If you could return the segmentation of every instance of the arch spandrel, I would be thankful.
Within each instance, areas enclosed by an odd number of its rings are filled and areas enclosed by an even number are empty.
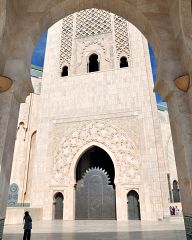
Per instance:
[[[75,131],[69,136],[64,138],[59,146],[58,150],[56,151],[54,156],[53,177],[53,184],[66,184],[74,182],[74,170],[77,162],[79,158],[83,151],[90,147],[94,145],[102,147],[103,145],[106,151],[111,157],[115,167],[116,171],[116,177],[115,182],[127,183],[128,182],[139,182],[140,180],[139,166],[138,153],[138,149],[136,145],[122,130],[104,122],[96,122],[94,121]]]
[[[153,26],[152,22],[147,19],[146,15],[142,11],[142,5],[147,5],[146,3],[140,4],[134,4],[130,1],[119,0],[115,0],[113,4],[111,4],[111,0],[99,1],[98,0],[88,1],[84,0],[80,2],[76,0],[72,0],[67,2],[63,0],[53,1],[41,0],[41,8],[36,2],[30,1],[31,2],[21,0],[16,6],[13,2],[11,6],[11,4],[7,4],[7,8],[11,8],[12,12],[17,12],[12,14],[12,17],[14,24],[11,22],[10,26],[6,26],[13,32],[17,32],[17,36],[14,38],[18,40],[10,43],[10,47],[8,39],[4,42],[9,46],[7,52],[9,59],[13,56],[13,59],[21,55],[21,62],[24,61],[26,67],[30,68],[30,61],[34,47],[42,34],[50,27],[58,21],[63,18],[69,15],[82,10],[90,8],[95,8],[103,10],[109,11],[120,16],[124,18],[136,26],[147,38],[151,43],[154,48],[155,53],[158,54],[158,42],[159,40],[158,33]],[[18,30],[22,28],[23,29],[22,33]],[[25,51],[25,45],[27,45],[27,51]],[[28,17],[30,12],[30,18]],[[24,79],[20,77],[19,79]]]
[[[14,39],[14,42],[10,40],[8,35],[4,37],[4,41],[1,45],[1,49],[7,49],[5,57],[2,61],[6,67],[1,69],[0,70],[6,76],[17,80],[24,79],[29,80],[28,83],[31,87],[29,73],[30,65],[30,61],[34,47],[42,34],[55,23],[61,19],[75,12],[90,8],[96,8],[111,12],[126,19],[139,29],[143,33],[150,43],[153,48],[158,64],[157,79],[159,83],[164,80],[171,82],[178,76],[183,74],[182,64],[178,52],[178,43],[174,33],[175,25],[171,20],[170,14],[174,1],[147,1],[143,0],[139,1],[123,0],[115,0],[112,5],[110,0],[99,1],[95,0],[91,1],[83,0],[80,2],[76,0],[72,0],[67,2],[63,0],[53,1],[42,0],[40,6],[34,1],[27,1],[21,0],[16,4],[11,2],[5,6],[8,11],[12,16],[11,21],[6,22],[6,26],[9,30],[9,32],[16,32],[17,34]],[[17,65],[20,65],[19,71],[15,72],[15,67],[9,59],[17,60]],[[180,15],[183,11],[177,11],[176,14],[171,14],[177,17],[179,23],[181,23]],[[186,5],[182,5],[182,2],[190,2],[190,0],[186,1],[180,1],[179,9],[186,9]],[[184,23],[179,25],[179,32],[181,29],[181,25],[184,26]],[[171,68],[168,72],[167,67]],[[191,19],[190,15],[187,19]],[[23,31],[19,31],[22,27]]]

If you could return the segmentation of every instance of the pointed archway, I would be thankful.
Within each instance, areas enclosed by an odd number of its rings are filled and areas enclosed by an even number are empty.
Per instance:
[[[109,155],[102,149],[98,147],[93,146],[84,153],[80,158],[77,165],[76,170],[76,182],[75,213],[75,219],[97,220],[112,219],[116,219],[116,213],[115,190],[115,186],[114,181],[115,171],[113,163]]]
[[[54,219],[57,220],[62,220],[63,218],[63,205],[64,197],[62,193],[61,192],[57,192],[59,193],[56,193],[54,200]]]
[[[139,195],[136,191],[132,190],[127,194],[127,198],[128,202],[127,201],[128,207],[128,219],[131,220],[141,220],[140,213],[140,208]]]

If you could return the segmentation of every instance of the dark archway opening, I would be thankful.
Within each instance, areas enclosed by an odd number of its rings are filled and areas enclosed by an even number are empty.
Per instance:
[[[54,207],[55,208],[54,211],[54,219],[61,220],[63,219],[63,204],[64,198],[62,193],[58,192],[55,196]]]
[[[120,68],[123,68],[128,67],[128,62],[127,58],[123,56],[123,57],[120,58]]]
[[[84,153],[79,160],[76,170],[76,183],[75,216],[76,219],[98,220],[111,219],[116,219],[116,212],[115,189],[114,179],[115,175],[115,171],[113,163],[109,155],[102,149],[98,147],[94,146]]]
[[[128,207],[128,219],[131,220],[139,220],[141,219],[140,214],[140,208],[139,195],[136,191],[132,190],[128,193],[127,197],[128,203],[127,201]]]
[[[68,66],[64,66],[62,69],[61,77],[62,75],[62,77],[67,76],[68,76]]]
[[[115,187],[114,183],[115,171],[113,163],[110,157],[107,152],[100,148],[96,146],[93,146],[84,153],[79,160],[76,170],[76,182],[77,182],[82,179],[82,178],[86,171],[87,170],[91,168],[101,168],[107,172],[109,176],[110,180],[110,183]]]
[[[94,54],[90,55],[89,59],[88,68],[88,72],[94,72],[99,71],[99,66],[98,55],[97,54]]]
[[[179,187],[178,182],[179,181],[175,180],[173,182],[173,187],[172,191],[173,195],[173,202],[180,202],[180,198]]]

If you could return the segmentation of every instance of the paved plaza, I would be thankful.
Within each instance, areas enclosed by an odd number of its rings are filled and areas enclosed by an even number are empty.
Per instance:
[[[160,240],[186,240],[185,236],[184,225],[182,219],[172,219],[171,221],[167,220],[153,223],[151,222],[147,222],[131,221],[127,222],[105,221],[59,221],[37,222],[33,223],[32,240],[98,240]],[[3,240],[21,240],[23,231],[22,225],[6,225],[5,227]]]

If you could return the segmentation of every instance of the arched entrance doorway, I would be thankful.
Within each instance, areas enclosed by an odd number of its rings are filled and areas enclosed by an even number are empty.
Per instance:
[[[64,197],[62,193],[61,192],[57,192],[59,193],[56,193],[54,201],[54,219],[59,220],[59,219],[62,220],[63,218],[63,203]]]
[[[116,212],[115,189],[114,180],[115,172],[113,163],[109,155],[102,149],[98,147],[93,146],[84,153],[79,160],[76,170],[76,179],[75,204],[75,219],[84,219],[91,220],[95,219],[99,220],[106,219],[116,219]]]
[[[141,219],[140,214],[140,210],[139,195],[136,191],[132,190],[127,194],[128,214],[128,219],[131,220],[139,220]]]
[[[173,187],[172,191],[173,195],[173,202],[180,202],[180,198],[179,187],[178,182],[179,181],[175,180],[173,182]]]

